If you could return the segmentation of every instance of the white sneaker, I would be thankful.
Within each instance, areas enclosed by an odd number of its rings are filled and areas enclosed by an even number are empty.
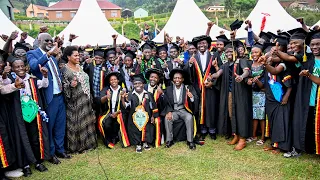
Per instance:
[[[136,153],[142,153],[142,146],[141,145],[137,145],[136,148]]]
[[[23,175],[22,169],[18,169],[14,170],[5,172],[5,176],[9,178],[16,178],[24,176]]]
[[[150,150],[152,148],[146,143],[147,142],[143,143],[143,146],[144,150]]]
[[[294,157],[298,157],[301,156],[301,153],[296,152],[295,148],[292,148],[294,149],[290,152],[284,153],[283,157],[284,156],[286,158]]]

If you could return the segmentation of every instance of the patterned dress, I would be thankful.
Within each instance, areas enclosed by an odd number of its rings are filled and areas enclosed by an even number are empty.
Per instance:
[[[265,100],[266,102],[265,92],[263,92],[254,82],[252,85],[253,92],[252,96],[253,104],[253,119],[258,120],[265,120]],[[255,77],[259,76],[260,77],[259,79],[263,84],[264,82],[264,77],[263,79],[264,70],[263,66],[253,67],[252,65],[252,76]]]
[[[95,117],[94,112],[91,105],[92,103],[92,98],[90,94],[90,90],[89,79],[88,75],[79,67],[80,71],[78,72],[72,70],[67,65],[61,70],[63,77],[63,85],[66,104],[66,148],[69,153],[82,152],[89,149],[93,149],[97,147],[97,141],[95,127]],[[75,88],[71,87],[71,83],[75,76],[78,83]]]

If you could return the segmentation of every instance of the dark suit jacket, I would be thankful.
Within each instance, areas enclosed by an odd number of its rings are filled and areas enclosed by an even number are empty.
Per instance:
[[[51,72],[48,62],[49,60],[46,54],[43,54],[41,50],[38,48],[34,50],[32,50],[27,52],[27,60],[30,66],[31,73],[37,77],[38,79],[42,79],[42,73],[40,72],[39,65],[41,65],[47,68],[48,70],[48,75],[49,85],[48,87],[43,89],[46,102],[49,105],[53,98],[53,80],[54,72]],[[60,70],[56,59],[52,56],[51,58],[52,58],[54,62],[60,79],[62,84],[62,78]]]

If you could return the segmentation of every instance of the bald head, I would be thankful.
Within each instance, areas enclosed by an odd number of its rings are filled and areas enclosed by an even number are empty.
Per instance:
[[[43,50],[47,52],[48,51],[53,47],[53,40],[50,34],[46,33],[41,33],[38,38],[39,43],[39,47]]]

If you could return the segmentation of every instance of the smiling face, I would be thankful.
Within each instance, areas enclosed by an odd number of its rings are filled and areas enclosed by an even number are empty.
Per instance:
[[[231,48],[227,48],[225,51],[226,58],[230,61],[233,61],[233,49]]]
[[[184,79],[181,73],[175,73],[173,77],[173,81],[176,86],[179,87],[181,86],[184,81]]]
[[[177,49],[173,48],[171,48],[170,51],[170,56],[173,60],[174,59],[178,57],[178,53]]]
[[[39,38],[39,42],[40,48],[46,52],[50,51],[53,47],[53,41],[52,37],[48,34],[47,33],[44,33],[40,34]]]
[[[189,44],[188,47],[188,51],[191,56],[196,53],[196,49],[194,45],[193,44]]]
[[[205,40],[201,40],[203,41],[198,42],[197,46],[199,51],[202,53],[204,53],[208,48],[208,42]]]
[[[80,59],[79,52],[77,51],[73,51],[71,56],[67,56],[68,60],[68,62],[72,63],[73,64],[79,64],[80,63]]]
[[[149,60],[150,59],[152,54],[151,49],[144,49],[143,51],[144,59]]]
[[[138,93],[139,93],[139,94],[143,92],[143,88],[144,86],[143,82],[139,81],[134,81],[133,86],[134,86],[134,90]]]
[[[97,55],[94,57],[96,65],[99,65],[103,63],[104,62],[104,58],[100,56]]]
[[[12,70],[15,74],[16,72],[16,75],[23,79],[25,77],[26,73],[26,68],[25,63],[21,60],[15,60],[12,64]]]
[[[240,47],[236,50],[238,50],[239,56],[239,57],[243,57],[245,55],[245,51],[244,47]]]
[[[253,49],[252,47],[251,56],[254,61],[256,61],[261,57],[262,53],[261,49],[256,47],[254,47]]]
[[[218,53],[219,52],[223,52],[224,50],[224,43],[221,41],[217,41],[216,45]]]
[[[310,48],[314,56],[320,56],[320,39],[312,39],[310,43]]]
[[[110,86],[114,89],[116,89],[118,86],[119,81],[116,75],[112,75],[109,80]]]
[[[125,57],[124,61],[124,65],[125,64],[127,68],[131,68],[133,65],[133,59],[130,57]]]
[[[15,57],[21,59],[21,60],[26,61],[26,52],[27,54],[26,50],[22,49],[16,49],[14,52]]]
[[[302,40],[298,40],[294,39],[292,40],[291,40],[289,44],[290,44],[290,49],[294,52],[298,52],[303,49],[303,41]]]
[[[166,60],[167,58],[167,52],[165,51],[160,51],[159,54],[160,59],[162,60]]]
[[[156,86],[159,82],[159,77],[157,73],[151,73],[149,79],[149,80],[151,87],[152,87]]]

